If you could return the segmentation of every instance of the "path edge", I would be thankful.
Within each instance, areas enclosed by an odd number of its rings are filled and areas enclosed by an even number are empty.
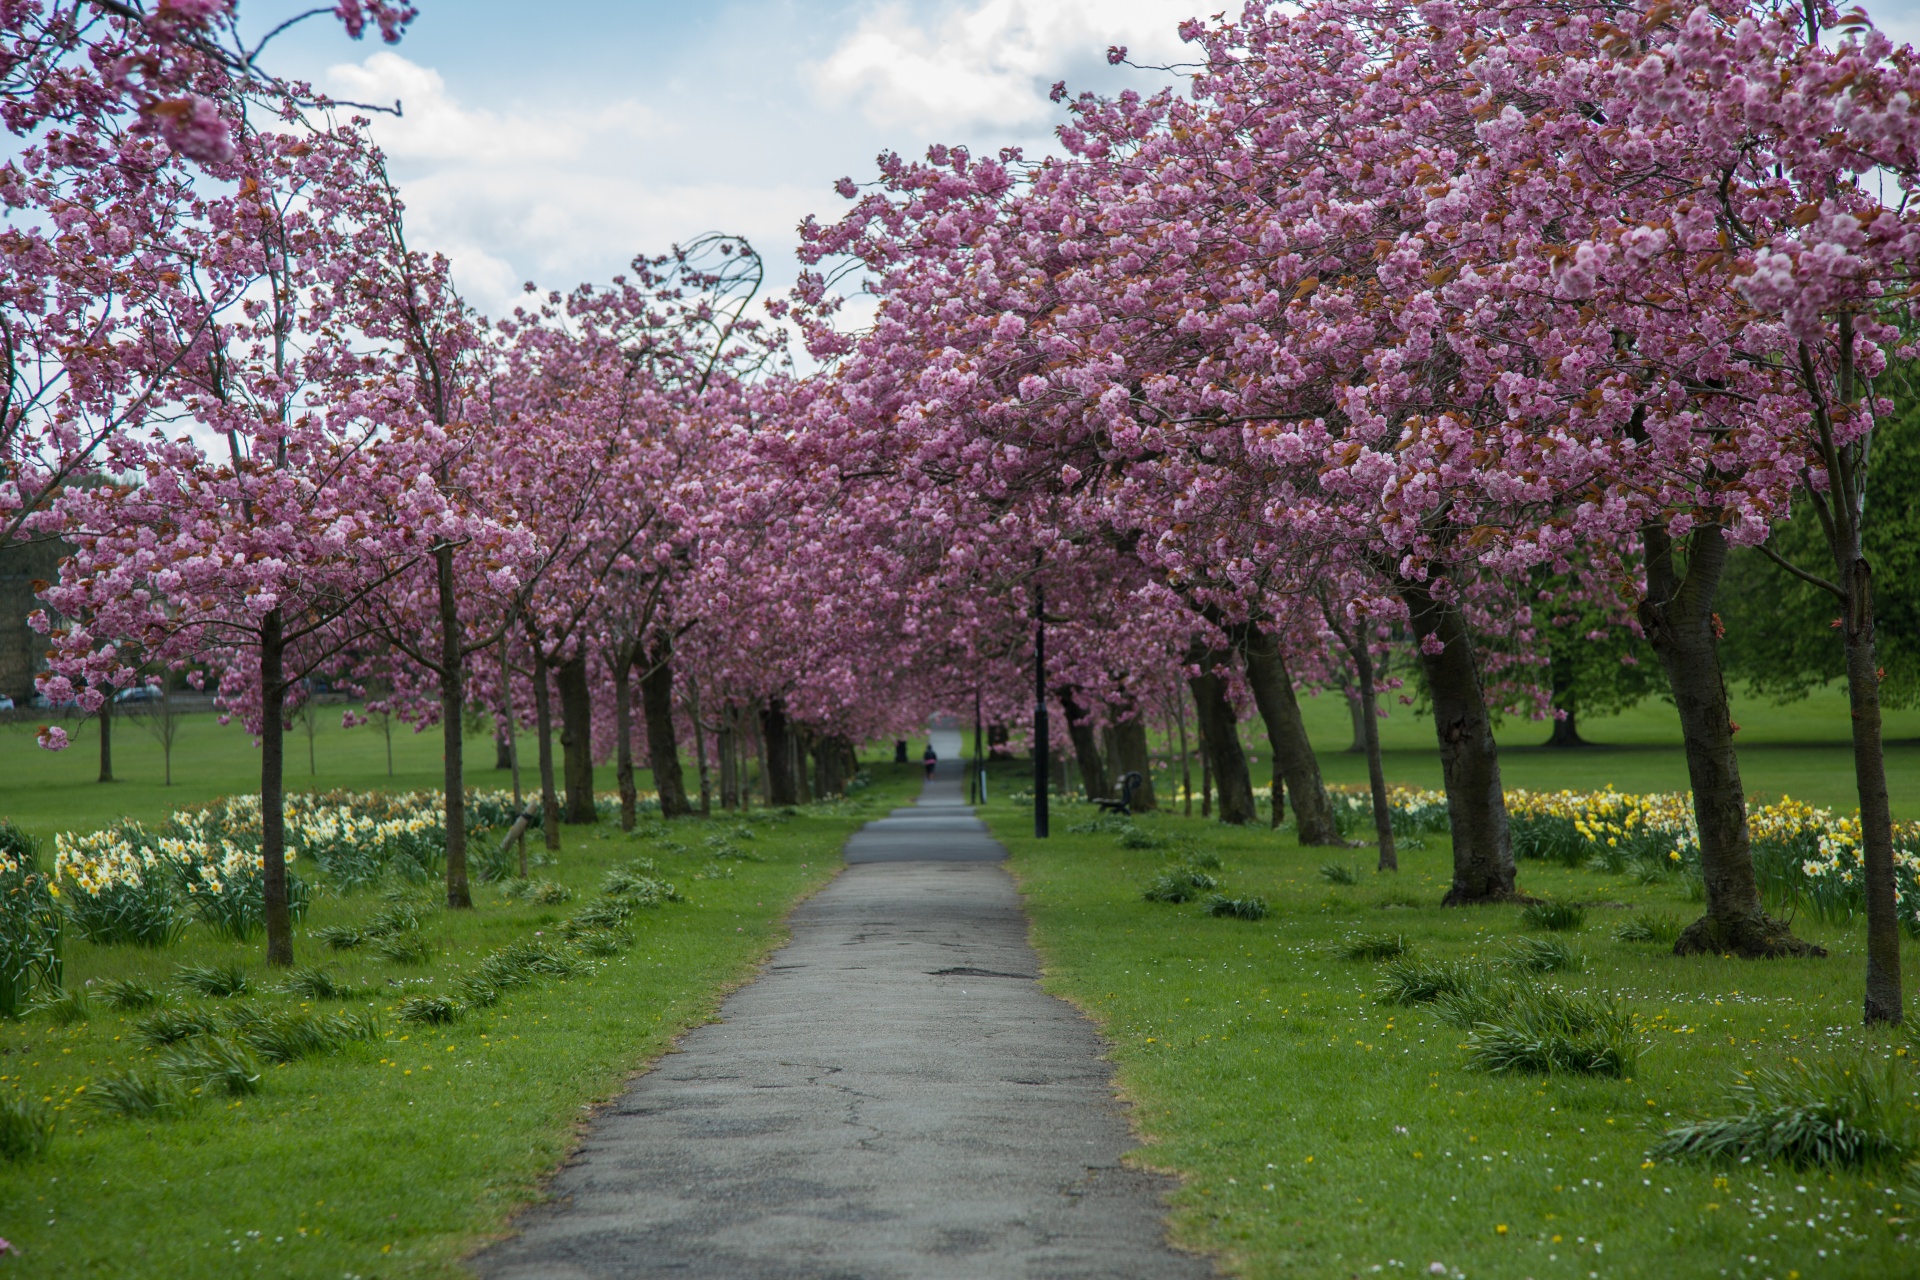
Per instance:
[[[1073,1009],[1091,1027],[1101,1047],[1100,1060],[1110,1066],[1109,1093],[1121,1106],[1129,1134],[1140,1144],[1120,1158],[1125,1166],[1173,1180],[1178,1190],[1186,1188],[1192,1179],[1184,1170],[1155,1163],[1147,1153],[1162,1142],[1140,1123],[1141,1101],[1126,1087],[1121,1063],[1112,1055],[1117,1042],[1108,1033],[1109,1020],[1071,994],[1059,989],[1051,951],[1037,937],[1037,923],[1030,908],[1031,896],[1018,861],[1021,856],[1009,847],[1007,859],[1000,864],[1012,880],[1021,905],[1028,944],[1039,961],[1039,986],[1051,997]],[[1232,1254],[1187,1241],[1176,1232],[1177,1216],[1168,1191],[1160,1197],[1163,1209],[1162,1238],[1168,1249],[1209,1262],[1220,1276],[1243,1274],[1243,1269],[1227,1270]]]
[[[764,947],[744,965],[738,975],[717,985],[657,1052],[635,1063],[606,1095],[582,1104],[582,1110],[570,1123],[566,1152],[535,1181],[529,1195],[507,1210],[498,1227],[474,1234],[468,1246],[448,1260],[458,1276],[475,1277],[469,1262],[479,1254],[521,1233],[512,1224],[525,1213],[555,1204],[550,1185],[577,1156],[592,1125],[640,1079],[657,1069],[665,1057],[681,1052],[681,1042],[695,1030],[714,1021],[716,1012],[733,994],[763,977],[772,958],[792,941],[791,917],[805,904],[845,874],[844,847],[849,834],[833,849],[833,856],[842,858],[831,874],[802,890],[782,912]]]

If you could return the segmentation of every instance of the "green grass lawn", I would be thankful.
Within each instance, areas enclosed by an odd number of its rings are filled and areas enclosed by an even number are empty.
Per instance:
[[[54,1142],[41,1160],[0,1165],[0,1232],[23,1253],[4,1264],[15,1274],[54,1277],[327,1277],[455,1274],[457,1260],[499,1229],[573,1145],[584,1116],[686,1028],[710,1016],[722,995],[782,939],[785,913],[835,872],[847,833],[918,790],[917,770],[875,764],[876,783],[845,803],[808,807],[791,817],[765,814],[648,825],[631,837],[610,826],[568,829],[559,861],[534,872],[572,888],[573,901],[554,905],[513,903],[495,886],[478,886],[472,913],[433,908],[433,886],[415,890],[435,954],[429,963],[395,963],[363,950],[328,952],[312,935],[323,926],[361,921],[388,906],[378,891],[319,895],[296,940],[301,964],[324,964],[358,995],[319,1003],[280,993],[260,963],[261,945],[223,942],[198,925],[163,950],[70,944],[65,968],[70,991],[129,976],[169,990],[172,1008],[229,1011],[235,1002],[189,995],[173,982],[180,964],[241,962],[258,992],[243,998],[262,1011],[361,1009],[381,1019],[380,1038],[266,1070],[256,1095],[204,1098],[172,1118],[130,1119],[90,1109],[85,1092],[122,1069],[152,1064],[156,1053],[138,1040],[139,1014],[114,1012],[96,998],[86,1021],[61,1026],[43,1011],[0,1029],[0,1088],[53,1100],[60,1109]],[[597,960],[591,972],[521,988],[445,1027],[410,1025],[395,1017],[402,998],[446,992],[489,953],[522,939],[556,940],[563,919],[595,899],[607,870],[644,855],[688,900],[638,913],[632,947]],[[82,807],[91,784],[67,778],[58,797],[9,795],[34,828],[99,826],[101,810]],[[182,802],[240,788],[231,772],[223,785],[202,776],[165,794],[136,781],[113,794],[145,817]],[[251,749],[209,728],[201,761]],[[360,773],[341,767],[320,785],[373,786],[363,760]],[[752,858],[715,863],[715,841],[748,851]],[[417,759],[397,783],[418,787],[431,781]],[[694,878],[707,867],[721,867],[724,878]]]
[[[32,721],[0,725],[0,813],[48,844],[56,831],[93,830],[123,815],[149,823],[162,822],[175,809],[236,793],[258,793],[260,751],[238,721],[222,726],[214,714],[202,712],[181,717],[173,754],[173,786],[164,786],[164,759],[157,741],[133,719],[116,720],[113,732],[115,783],[99,783],[98,727],[96,721],[66,721],[73,744],[59,753],[38,748]],[[442,740],[438,729],[419,734],[397,723],[392,734],[393,774],[387,773],[387,742],[371,724],[343,730],[338,707],[327,707],[314,728],[309,769],[309,740],[298,727],[287,735],[285,780],[288,790],[438,791],[442,783]],[[490,735],[469,735],[464,743],[469,787],[510,790],[511,772],[493,769],[495,753]],[[536,738],[529,732],[520,738],[523,786],[537,791]],[[597,786],[612,789],[613,769],[603,766],[597,772]],[[651,774],[643,770],[636,775],[642,790],[651,790]]]
[[[1581,722],[1581,734],[1594,746],[1572,750],[1544,748],[1550,725],[1508,717],[1497,730],[1503,777],[1507,788],[1593,790],[1609,785],[1631,792],[1683,791],[1689,788],[1676,714],[1667,702],[1651,699],[1621,715]],[[1733,706],[1743,779],[1749,792],[1777,798],[1781,793],[1848,813],[1857,807],[1845,687],[1834,684],[1799,702],[1782,705],[1734,695]],[[1395,702],[1381,728],[1384,767],[1390,783],[1438,789],[1442,780],[1431,719]],[[1346,751],[1353,737],[1344,699],[1335,692],[1301,699],[1303,715],[1328,782],[1365,787],[1367,780],[1365,757]],[[1888,780],[1896,819],[1920,819],[1920,709],[1886,712],[1885,730]],[[1256,786],[1271,777],[1270,752],[1256,721],[1240,726]],[[1156,785],[1170,789],[1178,769],[1160,773]],[[1201,785],[1197,758],[1192,773],[1195,790]]]
[[[1611,932],[1637,908],[1689,919],[1698,911],[1673,887],[1534,863],[1522,864],[1525,891],[1591,904],[1584,929],[1571,936],[1586,968],[1546,979],[1576,990],[1617,993],[1638,1016],[1646,1048],[1630,1079],[1488,1074],[1467,1066],[1462,1033],[1424,1006],[1394,1008],[1375,999],[1376,964],[1332,958],[1331,946],[1354,931],[1401,933],[1426,959],[1492,957],[1524,933],[1516,908],[1439,909],[1451,858],[1445,836],[1401,852],[1403,871],[1386,877],[1367,870],[1372,850],[1300,850],[1285,836],[1154,814],[1138,821],[1164,848],[1127,849],[1114,834],[1068,834],[1091,815],[1083,804],[1056,808],[1050,841],[1032,839],[1030,810],[1000,801],[986,815],[1011,851],[1051,990],[1082,1008],[1102,1026],[1146,1148],[1139,1158],[1183,1177],[1174,1199],[1175,1237],[1250,1277],[1427,1274],[1436,1262],[1451,1276],[1584,1280],[1600,1277],[1885,1277],[1920,1274],[1920,1246],[1900,1241],[1915,1213],[1894,1170],[1869,1174],[1645,1163],[1650,1143],[1677,1121],[1724,1109],[1723,1087],[1737,1072],[1762,1064],[1890,1054],[1904,1040],[1860,1030],[1863,930],[1800,919],[1797,930],[1830,949],[1827,960],[1764,963],[1671,957],[1663,946],[1615,941]],[[1273,913],[1261,922],[1209,917],[1199,906],[1145,903],[1140,890],[1178,846],[1216,852],[1225,893],[1263,896]],[[1358,884],[1335,886],[1318,873],[1328,861],[1359,867]],[[1907,945],[1908,984],[1920,978],[1920,949]]]

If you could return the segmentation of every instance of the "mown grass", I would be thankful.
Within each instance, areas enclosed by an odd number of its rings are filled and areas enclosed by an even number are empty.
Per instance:
[[[173,785],[164,785],[163,755],[157,742],[133,717],[117,718],[112,729],[115,782],[100,784],[98,724],[92,720],[61,720],[72,736],[72,745],[60,752],[45,751],[34,742],[38,722],[30,711],[0,726],[0,813],[50,847],[57,832],[94,830],[124,816],[154,825],[182,807],[259,789],[260,751],[239,721],[222,726],[211,712],[181,715],[173,755]],[[441,737],[437,729],[421,734],[396,723],[392,734],[393,774],[387,772],[386,742],[372,724],[342,729],[339,706],[326,706],[316,726],[310,771],[307,738],[299,729],[288,732],[284,781],[289,791],[438,791],[442,784]],[[511,790],[511,771],[494,769],[495,753],[490,734],[468,735],[464,743],[469,788]],[[524,732],[519,739],[523,786],[531,792],[538,787],[536,735]],[[641,768],[636,775],[640,790],[652,790],[652,773]],[[612,769],[598,769],[600,787],[612,786]],[[698,790],[691,768],[685,770],[690,789]]]
[[[1595,745],[1577,750],[1545,749],[1550,725],[1509,717],[1498,728],[1503,778],[1508,788],[1593,790],[1610,784],[1629,792],[1678,791],[1689,787],[1675,709],[1662,699],[1650,699],[1620,715],[1580,721],[1581,734]],[[1742,777],[1748,790],[1774,798],[1784,794],[1849,813],[1857,806],[1845,689],[1833,684],[1798,702],[1780,705],[1732,693]],[[1437,789],[1442,783],[1432,720],[1396,702],[1380,725],[1384,765],[1389,783]],[[1350,717],[1341,694],[1325,693],[1301,698],[1302,714],[1328,782],[1361,787],[1368,785],[1365,757],[1346,752],[1352,740]],[[1920,708],[1887,711],[1884,724],[1890,792],[1896,818],[1920,819]],[[1257,724],[1242,724],[1241,738],[1254,762],[1251,771],[1258,786],[1271,776],[1270,752]],[[1177,762],[1156,772],[1155,783],[1168,796],[1179,774]],[[1156,734],[1161,760],[1171,759],[1178,750]],[[1200,777],[1196,756],[1191,779],[1197,793]]]
[[[1743,1071],[1817,1063],[1897,1066],[1907,1109],[1920,1103],[1904,1038],[1858,1027],[1865,940],[1859,927],[1796,926],[1832,952],[1824,961],[1755,963],[1713,958],[1674,959],[1660,943],[1618,941],[1615,930],[1643,913],[1689,920],[1697,911],[1676,886],[1523,863],[1522,888],[1588,907],[1581,929],[1531,934],[1515,908],[1440,909],[1450,853],[1444,836],[1403,852],[1397,876],[1364,871],[1353,886],[1332,885],[1318,873],[1326,851],[1297,849],[1288,832],[1233,830],[1162,814],[1136,818],[1166,849],[1128,850],[1111,833],[1064,834],[1080,809],[1057,811],[1052,840],[1032,839],[1030,810],[999,802],[987,812],[1025,894],[1049,989],[1077,1004],[1102,1025],[1146,1147],[1139,1160],[1180,1173],[1173,1228],[1181,1243],[1221,1254],[1234,1273],[1250,1277],[1445,1274],[1478,1278],[1711,1277],[1787,1280],[1920,1274],[1920,1206],[1899,1168],[1859,1171],[1646,1161],[1668,1128],[1727,1111],[1728,1086]],[[1503,1069],[1433,1005],[1393,1006],[1376,991],[1395,951],[1429,964],[1473,967],[1591,1004],[1612,995],[1634,1016],[1641,1049],[1630,1077]],[[1168,867],[1171,847],[1217,854],[1222,894],[1264,898],[1270,913],[1260,922],[1210,917],[1202,905],[1144,901],[1141,889]],[[1528,936],[1563,941],[1580,962],[1541,972]],[[1920,949],[1907,943],[1909,983],[1920,977]]]
[[[844,804],[815,806],[785,818],[756,811],[742,840],[737,816],[674,823],[660,836],[625,836],[612,826],[567,829],[560,859],[537,874],[573,891],[567,903],[516,900],[494,885],[478,886],[472,913],[450,913],[416,889],[429,961],[398,964],[369,947],[333,951],[314,938],[315,930],[360,925],[392,907],[378,891],[319,896],[296,941],[301,973],[291,993],[260,962],[261,945],[228,943],[197,925],[166,949],[70,947],[67,986],[91,992],[84,1021],[58,1023],[49,1011],[0,1027],[0,1098],[44,1098],[57,1111],[54,1138],[42,1158],[0,1164],[0,1230],[22,1253],[6,1262],[13,1274],[67,1277],[393,1276],[458,1274],[457,1261],[538,1192],[540,1179],[564,1157],[589,1111],[685,1028],[711,1016],[722,994],[782,939],[785,912],[838,869],[840,844],[859,823],[917,791],[917,771],[874,765],[877,783]],[[149,1047],[139,1034],[156,992],[175,1013],[203,1013],[235,1039],[294,1057],[280,1066],[261,1050],[258,1092],[223,1093],[210,1066],[200,1096],[135,1119],[87,1103],[89,1082],[166,1077],[168,1047]],[[633,944],[591,930],[566,944],[564,922],[601,898],[609,874],[644,856],[685,900],[634,910],[623,926]],[[551,944],[591,967],[565,979],[543,971],[485,1003],[469,997],[488,957],[517,948],[521,959]],[[383,1030],[378,1040],[281,1047],[272,1032],[302,1033],[300,1015],[375,1014]],[[250,992],[234,997],[199,996],[179,982],[181,965],[244,967]],[[401,1021],[403,1003],[423,997],[453,998],[462,1006],[452,1022]],[[752,848],[715,875],[708,836]]]

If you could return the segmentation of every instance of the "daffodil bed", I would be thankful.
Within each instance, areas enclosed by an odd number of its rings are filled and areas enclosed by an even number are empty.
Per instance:
[[[153,832],[127,824],[61,841],[57,882],[13,853],[0,859],[0,891],[34,906],[13,936],[29,951],[16,1021],[0,1022],[0,1153],[18,1128],[7,1115],[37,1103],[54,1121],[44,1155],[0,1160],[0,1234],[16,1252],[0,1265],[19,1276],[320,1277],[458,1274],[457,1259],[501,1225],[572,1145],[583,1109],[615,1094],[625,1076],[710,1012],[724,990],[780,939],[785,911],[832,872],[845,835],[919,786],[916,771],[876,765],[877,783],[847,803],[666,824],[649,815],[631,837],[609,822],[564,831],[564,850],[523,888],[514,878],[476,884],[473,912],[435,906],[433,796],[330,797],[293,803],[294,866],[311,892],[296,944],[300,974],[265,969],[257,932],[244,942],[194,895],[238,893],[257,873],[257,808],[244,800],[187,811]],[[179,912],[157,944],[89,942],[76,922],[75,901],[150,882]],[[248,989],[238,996],[211,996],[236,965]],[[115,1008],[144,990],[161,998],[154,1009]],[[50,976],[70,995],[51,1000]]]
[[[1602,794],[1513,796],[1518,838],[1544,816],[1573,834],[1519,864],[1525,892],[1586,907],[1581,928],[1529,936],[1517,907],[1441,909],[1451,853],[1443,825],[1408,823],[1397,875],[1371,872],[1372,850],[1299,849],[1287,831],[1237,830],[1167,814],[1138,815],[1128,833],[1100,829],[1070,805],[1056,813],[1051,840],[1032,839],[1030,809],[998,803],[988,813],[1027,899],[1049,989],[1077,1004],[1102,1025],[1146,1145],[1136,1159],[1182,1176],[1173,1200],[1176,1239],[1222,1256],[1232,1273],[1252,1277],[1405,1275],[1570,1280],[1638,1276],[1792,1280],[1920,1274],[1920,1182],[1896,1163],[1858,1169],[1654,1159],[1655,1146],[1686,1123],[1740,1111],[1739,1081],[1865,1072],[1911,1134],[1920,1092],[1908,1037],[1859,1027],[1865,923],[1842,907],[1816,912],[1813,888],[1847,869],[1849,825],[1785,802],[1755,817],[1756,844],[1776,839],[1803,857],[1797,931],[1829,948],[1828,958],[1797,963],[1674,957],[1641,926],[1693,919],[1684,808],[1676,799]],[[1513,974],[1564,940],[1577,968],[1525,975],[1527,988],[1570,1004],[1619,1010],[1630,1022],[1631,1068],[1620,1075],[1490,1069],[1483,1034],[1444,1017],[1444,1001],[1397,1006],[1382,999],[1390,970],[1408,960],[1454,974]],[[1267,916],[1257,922],[1210,915],[1203,895],[1177,905],[1143,897],[1169,867],[1205,866],[1219,893],[1264,899]],[[1320,869],[1335,859],[1358,869],[1357,884],[1337,884]],[[1920,948],[1906,940],[1908,987],[1920,979]]]

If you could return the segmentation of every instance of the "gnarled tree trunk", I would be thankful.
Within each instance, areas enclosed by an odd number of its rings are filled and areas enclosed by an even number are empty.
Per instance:
[[[1689,540],[1688,563],[1683,577],[1675,562],[1673,544],[1663,524],[1650,524],[1642,530],[1648,593],[1638,607],[1640,623],[1666,673],[1680,719],[1694,802],[1706,895],[1706,914],[1683,931],[1675,945],[1675,954],[1728,953],[1751,957],[1825,954],[1794,936],[1787,925],[1764,912],[1752,861],[1744,790],[1739,771],[1728,699],[1717,650],[1719,623],[1712,607],[1728,554],[1723,529],[1711,523],[1696,526]]]
[[[1507,900],[1515,896],[1515,869],[1497,752],[1467,621],[1457,604],[1437,597],[1429,582],[1401,581],[1399,591],[1408,608],[1431,698],[1448,801],[1453,848],[1453,880],[1443,905],[1460,905]]]
[[[1334,822],[1331,805],[1280,648],[1276,640],[1259,627],[1251,624],[1235,629],[1235,641],[1242,654],[1248,683],[1267,731],[1276,767],[1294,807],[1297,837],[1303,846],[1345,845]],[[1280,787],[1274,787],[1275,815],[1279,813],[1281,802]]]
[[[1237,717],[1226,695],[1226,684],[1219,672],[1232,659],[1228,651],[1211,649],[1196,643],[1188,655],[1188,664],[1199,667],[1201,674],[1188,678],[1195,703],[1201,741],[1209,767],[1210,781],[1219,796],[1218,817],[1223,824],[1246,825],[1256,818],[1248,765],[1237,734]]]

